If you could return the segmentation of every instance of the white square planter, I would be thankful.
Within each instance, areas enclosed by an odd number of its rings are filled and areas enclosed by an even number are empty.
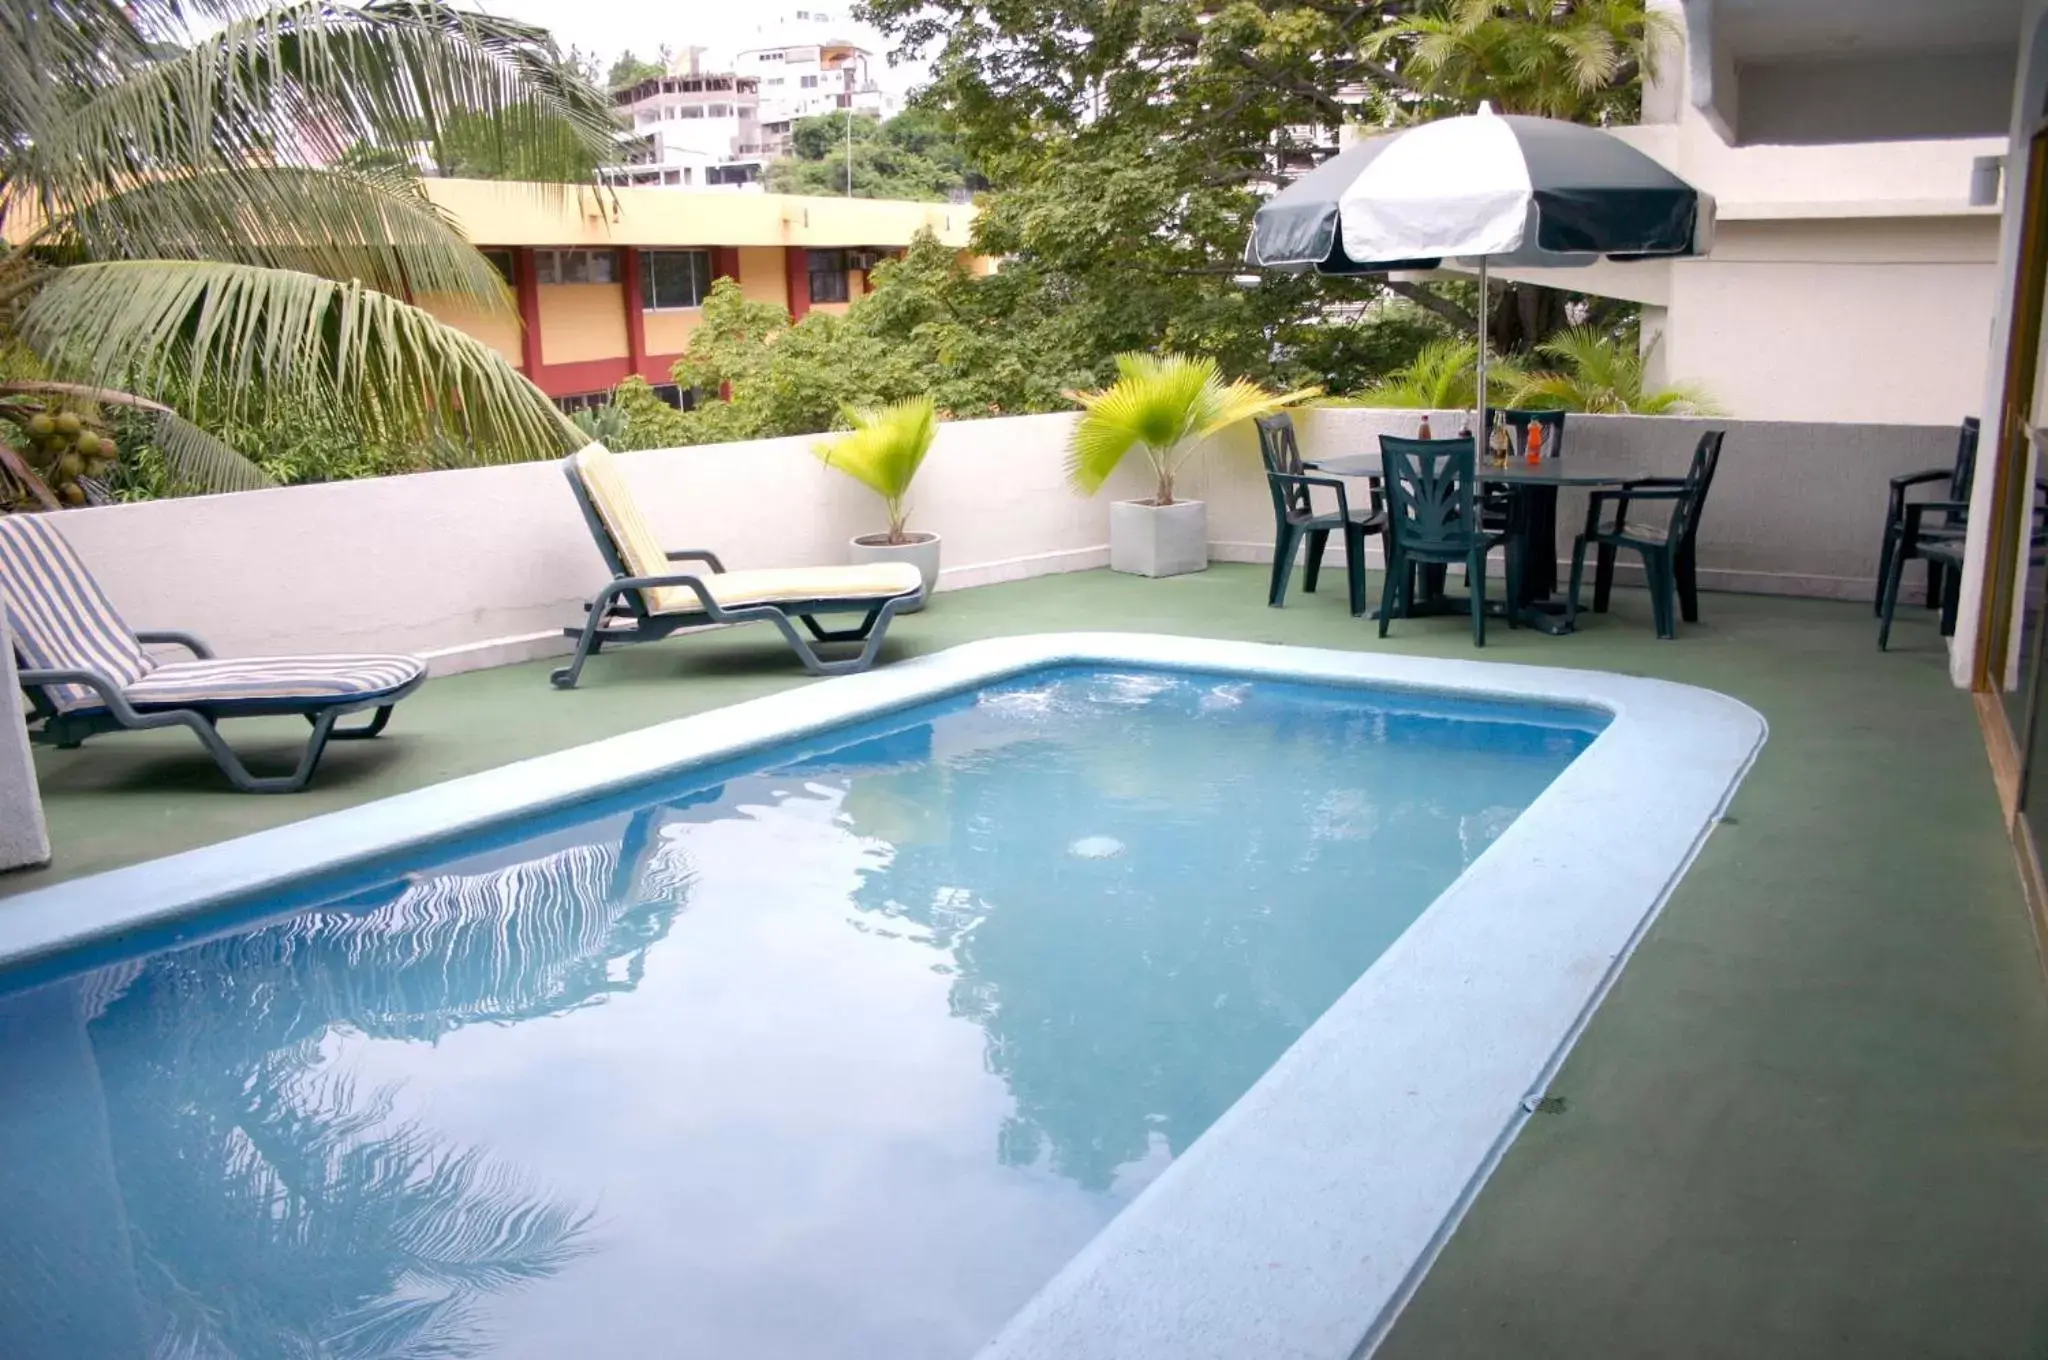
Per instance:
[[[1162,577],[1205,570],[1209,564],[1206,504],[1200,501],[1180,500],[1163,507],[1136,501],[1113,502],[1110,507],[1110,567],[1116,571],[1150,577]]]

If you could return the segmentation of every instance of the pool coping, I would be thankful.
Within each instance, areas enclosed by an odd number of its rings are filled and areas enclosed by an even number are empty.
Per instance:
[[[896,665],[734,705],[0,902],[0,969],[160,925],[321,872],[330,871],[1049,665],[1068,663],[1173,667],[1597,708],[1611,715],[1601,734],[1230,1109],[1029,1301],[983,1351],[1004,1360],[1261,1356],[1335,1360],[1369,1353],[1386,1333],[1722,812],[1768,734],[1763,717],[1738,701],[1704,689],[1608,673],[1130,633],[1056,633],[978,641]]]

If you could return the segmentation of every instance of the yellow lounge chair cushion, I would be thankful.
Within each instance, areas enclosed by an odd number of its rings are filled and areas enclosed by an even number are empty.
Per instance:
[[[743,570],[715,573],[704,568],[700,579],[721,607],[736,608],[751,604],[820,600],[876,600],[915,593],[922,589],[921,573],[909,563],[888,562],[865,565]],[[668,562],[665,550],[629,492],[611,454],[601,445],[592,443],[574,455],[574,467],[630,574],[643,577],[690,574],[699,564]],[[660,614],[702,611],[702,604],[696,593],[685,586],[666,586],[643,591],[649,611]]]

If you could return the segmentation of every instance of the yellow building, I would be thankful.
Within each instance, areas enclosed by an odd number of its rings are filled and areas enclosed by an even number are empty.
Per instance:
[[[571,401],[605,392],[631,373],[663,385],[701,318],[701,303],[715,278],[732,277],[750,298],[785,306],[797,319],[811,311],[840,311],[867,290],[867,275],[878,260],[901,252],[921,230],[930,230],[940,242],[965,250],[973,207],[904,201],[633,188],[614,189],[443,179],[427,181],[428,194],[500,268],[517,293],[518,317],[492,316],[432,298],[419,299],[429,311],[492,345],[551,397]]]

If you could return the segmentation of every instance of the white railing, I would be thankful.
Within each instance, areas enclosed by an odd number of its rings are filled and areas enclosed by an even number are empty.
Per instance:
[[[486,665],[552,651],[604,574],[557,465],[523,464],[64,512],[59,521],[133,626],[190,628],[230,653],[388,649],[435,653],[438,670]],[[1572,416],[1566,455],[1645,472],[1681,473],[1700,428],[1730,431],[1702,533],[1701,578],[1705,588],[1855,598],[1870,590],[1888,477],[1949,461],[1954,433],[1931,427]],[[912,525],[944,535],[942,590],[1106,565],[1108,502],[1147,492],[1135,465],[1096,498],[1077,498],[1064,483],[1064,446],[1074,416],[1059,414],[946,423],[913,491]],[[665,543],[716,549],[731,566],[804,565],[843,561],[847,538],[882,525],[873,495],[815,460],[807,437],[625,454],[624,468]],[[1218,560],[1270,561],[1272,511],[1249,427],[1226,432],[1193,460],[1181,491],[1209,502],[1212,553]],[[1298,417],[1307,456],[1374,449],[1378,432],[1414,433],[1418,412],[1324,409]],[[1559,550],[1568,553],[1583,501],[1568,494],[1559,514]],[[1455,428],[1455,417],[1437,415],[1438,433]]]

